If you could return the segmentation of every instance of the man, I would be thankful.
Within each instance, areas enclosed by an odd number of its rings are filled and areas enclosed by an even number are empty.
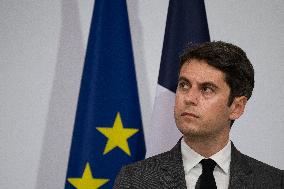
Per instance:
[[[247,101],[251,96],[254,86],[254,70],[244,51],[236,46],[228,43],[217,41],[219,42],[208,42],[187,48],[180,59],[180,68],[178,84],[175,103],[174,114],[177,127],[183,135],[183,137],[172,150],[125,167],[121,171],[116,180],[114,188],[208,188],[206,189],[216,188],[220,189],[227,188],[254,188],[258,189],[263,188],[267,189],[270,188],[284,188],[284,172],[280,170],[249,157],[239,152],[230,140],[229,135],[233,122],[243,114]]]

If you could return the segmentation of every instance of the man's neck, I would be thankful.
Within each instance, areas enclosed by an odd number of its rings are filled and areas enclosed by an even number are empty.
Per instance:
[[[208,136],[204,137],[190,137],[184,136],[184,140],[187,145],[196,152],[204,157],[208,158],[215,154],[225,147],[229,140],[229,135],[222,136],[217,138],[218,137],[212,137]]]

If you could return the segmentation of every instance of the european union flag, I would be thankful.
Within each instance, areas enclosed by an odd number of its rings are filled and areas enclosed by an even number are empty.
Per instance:
[[[145,148],[140,109],[137,88],[129,25],[126,0],[96,0],[92,20],[83,73],[80,92],[77,109],[70,154],[66,179],[65,189],[79,189],[112,188],[113,183],[116,176],[122,166],[144,158],[145,154]]]

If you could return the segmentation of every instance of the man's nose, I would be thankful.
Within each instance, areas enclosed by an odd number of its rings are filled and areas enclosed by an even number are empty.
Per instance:
[[[200,95],[200,91],[197,88],[193,87],[189,89],[185,95],[184,100],[185,104],[190,105],[197,105],[199,100]]]

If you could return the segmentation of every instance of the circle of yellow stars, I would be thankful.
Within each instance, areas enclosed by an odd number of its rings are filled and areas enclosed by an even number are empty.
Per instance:
[[[103,153],[104,155],[108,153],[112,150],[117,147],[119,148],[128,155],[131,156],[131,154],[127,140],[132,136],[139,131],[138,129],[128,128],[124,128],[123,125],[119,111],[116,115],[115,121],[114,122],[113,127],[107,128],[109,127],[96,127],[96,129],[106,137],[108,138],[105,148]],[[95,178],[94,179],[92,173],[90,165],[87,161],[82,177],[83,178],[67,178],[68,182],[72,184],[75,188],[80,189],[97,189],[105,184],[109,181],[109,179]]]

